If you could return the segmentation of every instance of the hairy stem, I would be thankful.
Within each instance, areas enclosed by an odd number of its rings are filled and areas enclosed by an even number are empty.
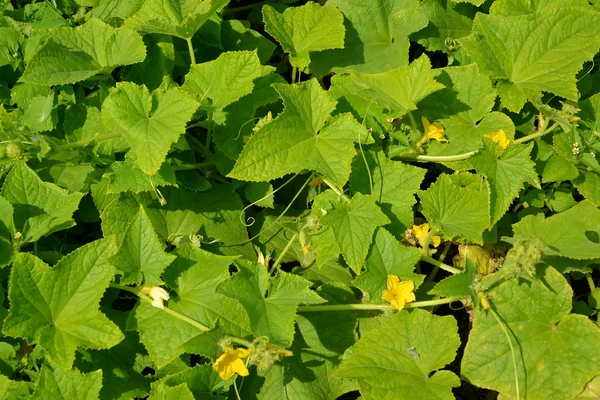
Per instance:
[[[335,192],[338,196],[342,198],[348,202],[351,202],[351,199],[346,195],[334,184],[328,180],[322,177],[321,178],[325,184]]]
[[[545,125],[542,125],[540,129],[536,132],[526,136],[518,139],[513,142],[518,143],[523,143],[534,139],[542,136],[548,133],[549,133],[558,127],[558,123],[557,125],[556,123],[547,129],[545,129]]]
[[[91,140],[86,139],[82,140],[57,146],[53,149],[56,151],[61,151],[74,149],[86,146],[95,141],[97,142],[117,138],[122,136],[117,133],[112,133],[114,134],[101,135]]]
[[[463,272],[463,271],[448,265],[433,258],[429,256],[425,255],[421,255],[420,259],[426,262],[435,266],[437,266],[442,269],[453,274],[459,274]]]
[[[393,311],[397,310],[395,306],[382,304],[336,304],[334,305],[315,305],[299,306],[297,310],[299,313],[312,312],[343,311],[370,310],[389,311]],[[403,308],[414,308],[427,307],[450,303],[464,299],[464,297],[454,296],[456,297],[448,297],[440,299],[408,303]]]
[[[278,268],[282,261],[284,256],[285,256],[293,244],[297,239],[299,235],[298,235],[297,231],[288,242],[284,248],[282,250],[275,261],[272,267],[274,273]]]
[[[389,153],[389,158],[398,158],[411,161],[430,162],[447,162],[464,160],[469,158],[477,153],[477,151],[473,151],[461,154],[448,156],[435,156],[421,155],[414,153],[403,152],[396,154],[395,153],[393,148]]]
[[[197,64],[196,63],[195,55],[193,46],[191,37],[190,39],[189,37],[188,39],[186,39],[190,56],[192,66],[193,65]]]
[[[194,164],[189,164],[177,165],[172,167],[174,171],[179,171],[194,170],[206,168],[215,165],[215,161],[213,160],[208,160],[203,162]]]
[[[202,331],[208,331],[211,329],[204,325],[186,316],[166,307],[159,309],[197,328]],[[127,291],[134,294],[147,303],[152,304],[153,300],[148,296],[143,293],[140,288],[121,285],[114,283],[110,283],[109,286],[110,287],[122,290]]]

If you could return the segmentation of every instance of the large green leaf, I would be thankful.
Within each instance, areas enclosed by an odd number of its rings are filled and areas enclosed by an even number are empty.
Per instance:
[[[231,380],[223,381],[213,369],[211,365],[198,365],[178,373],[167,376],[152,384],[152,398],[160,398],[172,400],[183,399],[224,399],[224,397],[215,393],[220,393],[225,394],[229,389],[231,385]],[[189,398],[188,393],[194,395]],[[164,393],[163,397],[159,396]]]
[[[373,195],[385,214],[391,221],[390,230],[401,236],[408,227],[412,226],[414,218],[413,207],[416,202],[415,195],[423,180],[426,170],[412,166],[402,162],[391,161],[382,152],[370,151],[364,153],[366,161],[360,156],[355,159],[352,166],[353,170],[350,179],[350,186],[353,191]],[[369,172],[372,178],[369,179]]]
[[[387,281],[388,275],[394,275],[399,277],[401,281],[412,280],[415,284],[415,289],[423,282],[424,276],[419,274],[415,274],[414,269],[415,265],[419,260],[422,254],[422,250],[418,248],[404,246],[399,243],[390,232],[383,228],[379,228],[376,233],[374,240],[366,260],[366,271],[352,281],[353,285],[368,293],[370,302],[377,302],[381,301],[382,293],[387,286]]]
[[[432,399],[449,400],[454,399],[451,388],[460,386],[460,379],[451,371],[437,371],[453,360],[460,343],[455,319],[450,316],[440,317],[423,310],[415,310],[410,313],[406,311],[399,312],[382,325],[366,334],[352,347],[345,353],[343,362],[334,373],[336,377],[357,379],[364,399],[389,399],[408,398],[418,400]]]
[[[53,184],[43,181],[24,163],[17,163],[8,175],[2,188],[2,196],[11,203],[14,210],[14,229],[21,233],[21,243],[33,242],[48,234],[68,228],[74,225],[72,217],[83,195],[79,193],[69,193]]]
[[[42,400],[53,399],[97,399],[102,385],[102,371],[99,370],[85,374],[81,373],[75,369],[71,370],[66,369],[50,364],[46,364],[41,368],[39,379],[34,392],[30,399],[38,399]]]
[[[262,9],[266,32],[273,36],[281,45],[284,51],[290,54],[290,63],[302,71],[309,65],[311,52],[344,47],[344,37],[345,31],[342,13],[334,8],[321,6],[315,2],[309,2],[299,7],[289,7],[281,14],[273,7],[266,5]]]
[[[160,33],[179,37],[185,39],[191,39],[199,28],[212,16],[222,9],[230,0],[186,0],[182,1],[170,0],[145,0],[139,9],[125,21],[125,26],[144,32],[151,33]]]
[[[482,232],[489,227],[489,205],[487,183],[482,182],[479,190],[467,187],[462,187],[453,180],[451,176],[444,174],[426,191],[420,191],[418,195],[421,199],[422,211],[431,226],[439,226],[446,237],[455,238],[478,243],[482,243]]]
[[[123,340],[123,335],[116,325],[98,310],[98,304],[113,276],[114,268],[106,259],[115,252],[115,245],[110,239],[104,239],[87,244],[66,256],[55,266],[51,268],[37,257],[24,253],[19,254],[14,262],[9,286],[9,296],[11,307],[3,327],[3,333],[10,336],[26,338],[31,343],[40,345],[54,362],[69,369],[74,361],[76,347],[100,349],[110,348]]]
[[[290,173],[297,173],[305,169],[312,169],[341,187],[346,183],[350,174],[350,164],[356,153],[353,142],[360,141],[366,142],[370,139],[366,130],[348,113],[329,118],[336,104],[321,87],[316,79],[297,85],[274,85],[284,101],[285,109],[277,118],[259,130],[246,145],[229,176],[237,179],[253,181],[266,181],[281,177]]]
[[[527,182],[539,188],[539,182],[534,163],[529,155],[533,146],[528,146],[517,144],[510,145],[502,154],[498,156],[498,145],[485,137],[483,148],[475,155],[468,160],[478,172],[486,177],[489,184],[490,196],[490,227],[494,225],[505,213],[522,188],[524,183]]]
[[[113,265],[122,273],[121,284],[141,284],[143,279],[144,285],[158,285],[162,283],[161,274],[165,268],[176,258],[173,255],[165,253],[163,249],[164,245],[160,243],[143,207],[140,207],[139,210],[132,219],[128,227],[118,251],[110,260]]]
[[[534,399],[571,399],[583,390],[585,384],[600,372],[600,331],[594,323],[584,316],[571,314],[572,290],[564,277],[551,267],[539,272],[539,278],[531,282],[518,279],[509,279],[495,285],[486,295],[505,327],[501,327],[489,310],[477,309],[465,351],[461,370],[464,377],[474,384],[495,390],[508,398],[516,398],[516,384],[510,345],[504,332],[508,330],[514,349],[521,398]]]
[[[400,117],[417,108],[417,103],[433,92],[443,88],[443,85],[434,80],[435,72],[432,71],[430,62],[427,56],[423,55],[408,66],[391,70],[386,72],[374,74],[357,73],[353,72],[351,76],[366,89],[370,90],[372,93],[366,93],[362,96],[369,98],[378,100],[383,106],[389,109],[389,113],[391,117]]]
[[[123,135],[131,147],[131,157],[139,168],[148,175],[154,175],[160,168],[169,150],[170,145],[178,140],[181,135],[185,133],[185,126],[197,109],[198,103],[189,95],[177,88],[149,93],[146,87],[127,82],[117,83],[117,88],[105,99],[102,109],[102,117],[104,124],[112,130]]]
[[[600,46],[600,14],[591,8],[563,8],[555,9],[549,8],[529,15],[505,17],[488,15],[480,13],[475,19],[473,34],[460,40],[470,56],[478,63],[481,70],[489,74],[494,78],[507,80],[523,91],[546,91],[576,101],[578,97],[575,75],[581,68],[584,61],[591,60]]]
[[[217,286],[229,278],[228,268],[234,258],[214,255],[188,244],[177,249],[177,257],[173,264],[165,271],[165,281],[176,293],[167,306],[186,317],[203,324],[207,329],[202,329],[144,302],[138,305],[129,326],[131,328],[135,327],[140,333],[140,338],[155,364],[160,368],[168,364],[183,353],[199,353],[209,356],[214,355],[205,353],[204,339],[202,335],[209,329],[215,328],[218,320],[226,333],[239,337],[246,337],[251,333],[247,314],[243,307],[236,301],[216,292]]]
[[[270,277],[265,267],[259,264],[245,263],[239,263],[238,271],[231,279],[219,285],[218,292],[238,301],[244,306],[250,318],[250,325],[255,336],[267,336],[272,343],[286,347],[291,346],[294,332],[294,322],[298,304],[311,304],[320,303],[324,300],[310,289],[311,283],[303,278],[286,272],[278,271],[274,278]]]
[[[358,193],[349,201],[340,197],[333,205],[333,207],[321,220],[323,225],[331,227],[335,236],[336,241],[346,261],[350,267],[355,273],[360,274],[363,265],[373,238],[373,235],[377,227],[384,225],[390,222],[389,220],[377,205],[373,195],[365,195]]]
[[[589,201],[583,201],[563,212],[546,218],[541,214],[527,216],[513,226],[515,236],[527,236],[540,239],[549,248],[545,249],[546,254],[579,259],[593,259],[600,258],[600,244],[598,240],[600,232],[600,210]]]
[[[345,20],[346,35],[342,49],[328,50],[313,55],[310,67],[312,73],[319,75],[326,75],[332,69],[336,72],[356,71],[366,73],[378,73],[397,68],[406,66],[408,62],[409,35],[427,25],[427,18],[417,10],[419,3],[414,0],[331,0],[326,3],[326,7],[336,7],[344,14]]]
[[[262,75],[262,67],[255,51],[239,51],[237,52],[226,52],[222,54],[215,60],[201,64],[193,65],[185,78],[185,83],[182,88],[193,95],[199,101],[201,109],[210,112],[223,109],[253,91],[254,85],[253,81]]]
[[[92,19],[86,23],[75,28],[59,28],[40,32],[33,38],[42,45],[32,55],[22,76],[20,81],[48,85],[60,85],[76,83],[101,72],[109,73],[117,66],[133,64],[143,61],[146,55],[146,50],[140,35],[127,28],[114,28],[96,19]]]

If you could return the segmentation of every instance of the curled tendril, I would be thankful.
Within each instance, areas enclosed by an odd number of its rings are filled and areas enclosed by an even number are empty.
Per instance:
[[[261,198],[251,203],[242,209],[239,215],[239,220],[244,226],[248,227],[252,226],[255,222],[255,218],[251,217],[244,219],[246,210],[255,205],[268,198],[272,196],[280,190],[282,189],[294,179],[298,175],[295,174],[290,178],[278,188],[268,193]]]

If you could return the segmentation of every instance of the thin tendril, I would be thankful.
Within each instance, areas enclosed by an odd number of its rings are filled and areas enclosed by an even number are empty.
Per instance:
[[[248,205],[242,209],[239,215],[239,221],[247,227],[249,227],[253,225],[256,219],[252,217],[247,218],[244,222],[244,215],[246,210],[251,207],[272,196],[288,184],[298,176],[295,174],[284,183],[276,189],[257,200]]]
[[[360,152],[367,170],[368,180],[369,178],[370,193],[373,194],[373,185],[371,173],[370,168],[366,159],[366,157],[362,148],[360,133],[358,133],[358,143]],[[366,116],[368,115],[370,108],[373,103],[375,99],[375,97],[373,97],[370,102],[364,115],[362,120],[361,125],[365,126]]]
[[[247,123],[252,122],[256,120],[260,120],[262,118],[258,117],[256,117],[248,120],[240,127],[238,131],[238,135],[235,138],[235,140],[239,139],[242,130]]]
[[[306,181],[292,199],[283,211],[275,220],[275,221],[265,228],[264,228],[258,233],[254,236],[244,241],[234,244],[222,246],[225,247],[233,247],[243,245],[251,242],[258,237],[267,230],[279,222],[279,221],[291,207],[292,205],[302,192],[304,189],[314,177],[314,173],[312,173]]]

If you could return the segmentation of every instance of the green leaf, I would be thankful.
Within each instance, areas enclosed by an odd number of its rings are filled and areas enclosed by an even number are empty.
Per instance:
[[[79,193],[70,193],[50,183],[44,182],[24,163],[17,163],[7,176],[2,189],[2,196],[11,203],[14,209],[14,228],[22,234],[21,243],[33,242],[44,236],[54,232],[69,228],[75,224],[72,218],[72,214],[76,210],[83,194]]]
[[[264,372],[264,380],[258,397],[264,399],[292,399],[297,398],[314,400],[329,399],[337,399],[345,393],[358,389],[355,381],[336,378],[332,376],[332,372],[339,363],[341,354],[356,341],[357,318],[353,314],[346,312],[340,313],[305,313],[297,316],[297,331],[292,348],[293,356],[284,358]],[[347,304],[354,301],[354,294],[350,289],[339,286],[321,286],[318,292],[322,297],[328,300],[328,304]],[[251,394],[241,393],[242,399],[244,394],[250,398]]]
[[[209,328],[215,328],[218,320],[226,333],[239,337],[246,337],[251,334],[248,317],[243,307],[236,301],[216,292],[217,285],[229,279],[229,266],[235,258],[215,255],[194,247],[190,243],[176,249],[177,258],[167,269],[164,275],[165,281],[175,292],[168,304],[169,308]],[[157,367],[162,368],[183,353],[198,353],[210,356],[212,354],[205,354],[202,335],[207,332],[142,301],[137,307],[133,318],[127,327],[139,329],[141,340]]]
[[[197,30],[212,16],[222,9],[230,0],[202,0],[204,1],[190,0],[179,1],[171,0],[145,0],[140,8],[126,20],[125,26],[146,33],[160,33],[179,37],[183,39],[191,39]]]
[[[98,398],[99,393],[102,386],[102,371],[97,371],[83,374],[76,370],[70,370],[66,369],[46,363],[41,369],[39,379],[31,399],[94,399]]]
[[[155,384],[153,388],[151,393],[152,399],[161,400],[193,400],[195,399],[187,384],[183,383],[179,385],[173,386],[166,386],[163,382]]]
[[[582,7],[588,9],[589,3],[584,0],[536,0],[529,2],[524,2],[517,0],[498,0],[493,3],[489,13],[495,15],[509,16],[524,15],[555,8],[576,7]]]
[[[214,127],[213,140],[218,149],[233,160],[237,159],[241,152],[245,144],[244,139],[251,136],[255,127],[250,121],[256,121],[255,117],[258,109],[272,103],[276,103],[279,99],[278,93],[271,85],[274,83],[285,83],[282,77],[269,68],[263,67],[263,75],[254,81],[254,88],[250,94],[248,94],[226,108],[222,111],[225,117],[225,121],[216,123]]]
[[[374,196],[357,193],[350,201],[340,198],[320,221],[323,225],[331,227],[344,258],[350,267],[356,274],[360,274],[363,265],[373,238],[373,235],[377,227],[390,223],[390,221],[376,204]]]
[[[580,172],[578,177],[574,180],[572,182],[577,189],[577,191],[585,197],[589,201],[595,205],[600,207],[600,175],[593,172]]]
[[[229,176],[240,180],[257,181],[266,181],[278,178],[290,173],[298,173],[305,169],[312,169],[341,187],[346,183],[350,174],[350,164],[356,153],[353,143],[360,140],[366,142],[369,138],[365,128],[356,122],[350,114],[346,113],[329,118],[336,104],[321,87],[316,80],[312,80],[296,85],[273,85],[284,100],[285,109],[277,118],[259,130],[246,145]]]
[[[583,62],[591,60],[600,45],[600,14],[589,8],[568,8],[554,9],[550,8],[529,15],[506,17],[478,14],[473,27],[474,33],[462,39],[461,43],[483,71],[495,78],[508,80],[522,90],[545,91],[576,101],[578,97],[575,74],[581,69]]]
[[[371,92],[369,97],[375,99],[389,109],[389,113],[391,117],[400,117],[417,108],[417,103],[433,92],[443,88],[443,85],[434,80],[436,73],[431,69],[431,65],[427,56],[423,55],[408,66],[381,73],[373,74],[368,74],[352,72],[351,75],[357,82],[363,85],[365,89],[369,89]]]
[[[145,203],[145,209],[157,232],[162,239],[170,243],[182,244],[190,240],[190,235],[201,235],[204,242],[216,241],[212,247],[207,244],[205,248],[227,255],[243,255],[251,260],[256,258],[255,252],[250,244],[242,245],[248,238],[248,233],[245,225],[240,218],[243,206],[242,201],[234,190],[226,185],[215,185],[212,189],[204,192],[200,195],[191,191],[169,187],[160,189],[167,203],[164,207],[157,200]],[[233,248],[226,245],[237,244]]]
[[[471,62],[464,50],[456,44],[456,40],[461,38],[470,34],[474,17],[477,12],[477,8],[470,5],[462,4],[448,0],[423,0],[418,9],[429,21],[429,25],[424,29],[412,35],[411,37],[430,51],[442,51],[448,54],[453,58],[459,60],[461,65],[465,65]]]
[[[17,381],[11,380],[7,377],[0,374],[0,399],[14,399],[18,400],[30,398],[30,383],[25,381]]]
[[[310,53],[323,50],[340,48],[344,47],[344,39],[345,31],[342,13],[337,9],[330,7],[323,7],[314,2],[309,2],[302,6],[286,8],[283,14],[279,14],[276,9],[268,5],[263,6],[262,11],[266,31],[280,43],[284,51],[290,55],[290,63],[303,72],[310,63]]]
[[[247,184],[244,192],[247,199],[258,206],[263,207],[270,208],[274,208],[273,187],[271,183],[267,182],[251,182]]]
[[[421,249],[414,247],[409,247],[401,245],[390,232],[383,228],[378,228],[372,245],[366,260],[366,271],[354,279],[352,284],[369,294],[371,302],[377,303],[381,301],[382,292],[387,286],[387,279],[388,275],[395,275],[399,277],[401,281],[412,280],[415,284],[415,289],[419,287],[424,280],[424,276],[419,274],[415,274],[414,267],[419,260],[422,253]]]
[[[419,191],[418,195],[421,199],[423,213],[432,227],[439,226],[447,238],[456,238],[477,243],[482,243],[482,232],[489,227],[489,209],[488,190],[483,183],[479,190],[459,186],[449,175],[444,174],[425,191]]]
[[[553,155],[548,161],[544,168],[542,175],[542,183],[566,181],[573,180],[579,176],[579,172],[577,168],[565,158],[559,155]]]
[[[23,123],[29,127],[33,132],[51,131],[54,127],[54,122],[57,117],[53,113],[53,108],[55,104],[55,94],[52,90],[48,96],[37,96],[32,98],[26,109],[22,119]]]
[[[516,395],[515,378],[510,347],[504,331],[508,331],[514,347],[521,398],[542,399],[560,399],[573,398],[583,389],[585,384],[600,372],[600,332],[593,322],[581,315],[571,314],[572,290],[564,277],[551,267],[539,272],[539,279],[529,282],[518,279],[509,279],[495,285],[485,294],[505,326],[503,330],[489,310],[476,309],[472,329],[466,346],[461,368],[462,375],[473,384],[499,391],[501,396],[512,397]]]
[[[487,178],[490,196],[490,228],[503,216],[526,182],[538,188],[540,187],[538,176],[535,170],[535,163],[529,158],[533,145],[510,144],[498,158],[498,145],[485,137],[483,148],[468,160],[478,172]]]
[[[185,125],[191,118],[197,108],[198,104],[191,96],[177,88],[149,93],[146,87],[126,82],[119,82],[115,90],[105,99],[102,109],[102,118],[105,125],[124,136],[131,147],[130,155],[138,167],[148,175],[156,174],[164,161],[171,144],[175,143],[185,131]]]
[[[502,106],[515,113],[519,113],[527,101],[526,95],[516,86],[506,81],[499,81],[496,88],[499,96],[502,102]]]
[[[262,68],[256,51],[223,52],[216,60],[191,66],[190,71],[186,76],[182,89],[193,95],[200,104],[200,109],[210,112],[220,110],[235,102],[252,91],[254,87],[254,80],[262,75]]]
[[[292,342],[294,331],[294,321],[298,304],[311,304],[320,303],[324,300],[310,289],[311,283],[303,278],[279,270],[275,276],[271,279],[265,267],[259,264],[239,263],[237,273],[229,280],[223,283],[218,287],[217,291],[240,302],[246,310],[250,318],[250,323],[254,336],[267,336],[272,343],[288,348]]]
[[[114,256],[110,258],[110,262],[122,273],[121,284],[142,284],[152,286],[162,284],[161,275],[163,271],[176,257],[163,251],[163,244],[160,243],[143,207],[140,207],[138,212],[131,221],[125,233],[123,241],[118,251]]]
[[[125,332],[125,339],[114,347],[106,350],[92,350],[80,351],[74,366],[82,372],[90,372],[101,369],[103,385],[99,395],[100,400],[128,400],[134,398],[143,398],[149,394],[150,382],[137,368],[141,363],[139,358],[146,353],[144,347],[140,344],[137,332]],[[109,317],[119,325],[124,328],[128,313],[110,310]]]
[[[561,213],[546,218],[541,214],[527,216],[513,226],[514,236],[527,236],[539,239],[548,247],[545,251],[547,255],[554,255],[582,260],[600,258],[600,244],[598,238],[600,231],[600,210],[588,201],[583,201]]]
[[[460,379],[450,371],[437,371],[453,360],[460,343],[455,319],[450,316],[440,317],[423,310],[417,309],[411,312],[403,311],[397,313],[380,327],[362,336],[360,340],[344,354],[344,360],[334,373],[336,377],[357,379],[363,396],[366,400],[373,399],[387,399],[408,398],[418,400],[423,399],[454,399],[451,388],[460,386]]]
[[[453,275],[438,282],[429,293],[439,296],[449,297],[453,296],[468,297],[475,297],[474,281],[476,277],[478,267],[469,256],[468,252],[465,261],[465,270],[461,273]]]
[[[116,325],[98,311],[98,304],[114,274],[114,268],[106,259],[115,252],[113,241],[107,239],[96,241],[79,248],[61,259],[57,265],[51,268],[38,258],[30,254],[20,253],[14,262],[9,286],[9,297],[11,304],[2,332],[9,336],[26,338],[29,343],[41,345],[54,363],[69,369],[74,361],[76,348],[80,346],[84,348],[105,349],[116,345],[123,339],[123,335]]]
[[[167,376],[152,384],[152,399],[157,392],[164,392],[169,394],[162,398],[169,399],[221,399],[225,398],[214,393],[226,394],[231,385],[232,380],[223,381],[213,369],[211,365],[198,365],[193,368],[190,368],[177,374]],[[194,396],[190,398],[187,394],[189,391]],[[172,388],[179,388],[176,390],[168,390]]]
[[[372,0],[368,1],[352,0],[331,0],[326,3],[326,8],[336,7],[344,14],[345,20],[344,24],[346,32],[343,48],[324,51],[313,55],[310,69],[312,73],[320,76],[327,75],[332,68],[336,73],[351,71],[367,73],[379,73],[408,65],[409,35],[427,26],[427,18],[417,10],[418,2],[413,0],[400,1],[384,0]]]
[[[143,61],[146,56],[146,50],[141,37],[136,32],[124,27],[116,29],[96,19],[91,19],[86,23],[75,28],[61,28],[45,31],[35,37],[38,43],[43,43],[27,62],[27,66],[21,78],[23,82],[35,83],[48,86],[70,84],[84,80],[100,72],[110,72],[118,66],[133,64]]]
[[[173,81],[172,74],[175,62],[175,48],[172,38],[166,35],[149,34],[143,37],[144,43],[146,47],[147,55],[143,62],[133,65],[126,75],[126,79],[137,84],[143,84],[147,86],[149,90],[154,90],[160,87],[168,87]]]
[[[368,194],[373,194],[384,213],[392,221],[389,227],[390,231],[395,232],[397,236],[402,236],[407,227],[412,226],[414,218],[413,207],[416,202],[415,195],[421,184],[425,175],[426,170],[400,162],[392,161],[379,151],[365,151],[364,155],[368,166],[368,170],[362,157],[355,158],[352,166],[353,170],[350,180],[350,186],[353,191]],[[369,178],[369,172],[371,176],[371,182]],[[372,192],[370,187],[372,180]]]
[[[158,186],[177,186],[177,180],[173,169],[167,162],[163,163],[155,175],[150,176],[145,173],[139,168],[134,165],[133,161],[127,159],[124,161],[118,161],[113,163],[108,171],[103,175],[109,180],[108,193],[116,194],[129,191],[134,193],[149,192],[154,192]]]

